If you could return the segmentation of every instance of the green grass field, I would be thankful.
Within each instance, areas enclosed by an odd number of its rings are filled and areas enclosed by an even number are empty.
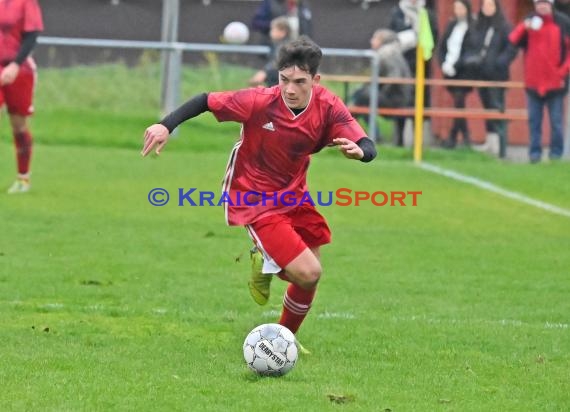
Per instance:
[[[114,70],[99,77],[89,72],[90,81],[109,78],[135,82],[130,102],[98,88],[77,88],[75,98],[91,102],[78,109],[68,98],[50,107],[45,103],[65,85],[74,85],[87,69],[68,72],[45,71],[38,92],[38,113],[33,122],[37,143],[34,158],[33,192],[19,197],[0,193],[0,410],[5,411],[267,411],[565,411],[570,409],[570,282],[570,218],[557,215],[415,168],[407,151],[381,146],[379,160],[367,165],[345,159],[332,149],[315,156],[309,176],[310,189],[326,191],[346,186],[356,190],[421,190],[418,207],[321,207],[333,231],[333,243],[323,249],[324,273],[313,309],[297,336],[314,354],[301,357],[293,372],[283,378],[257,378],[244,365],[241,348],[245,335],[257,324],[276,321],[285,283],[276,279],[268,307],[256,307],[247,291],[249,241],[244,229],[225,226],[221,207],[151,206],[146,199],[151,188],[162,187],[174,194],[179,187],[218,191],[229,152],[239,130],[236,124],[216,125],[208,113],[182,127],[160,157],[140,158],[142,130],[156,119],[157,101],[141,78]],[[570,174],[567,162],[534,165],[505,163],[470,151],[444,152],[426,150],[426,160],[564,208],[570,208]],[[0,186],[7,188],[14,174],[13,152],[5,120],[0,127]]]

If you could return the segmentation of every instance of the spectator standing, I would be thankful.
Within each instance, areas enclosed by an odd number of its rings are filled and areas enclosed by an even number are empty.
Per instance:
[[[9,116],[16,149],[18,174],[16,180],[8,190],[8,193],[23,193],[30,190],[30,166],[32,150],[32,136],[29,129],[28,120],[33,112],[33,94],[36,78],[36,66],[30,55],[36,44],[38,35],[43,29],[43,21],[40,7],[37,0],[12,0],[8,1],[0,1],[0,109],[5,103]]]
[[[307,1],[303,0],[263,0],[256,10],[252,19],[251,26],[252,30],[260,33],[263,37],[262,44],[271,45],[270,35],[271,21],[275,18],[281,16],[287,16],[291,32],[291,39],[296,39],[299,35],[313,36],[312,13]]]
[[[439,59],[444,77],[448,79],[458,79],[462,80],[470,78],[462,66],[461,61],[465,51],[465,44],[469,35],[469,31],[473,24],[472,10],[470,0],[454,0],[454,17],[448,24],[440,43],[439,52]],[[470,146],[470,136],[466,119],[464,118],[455,118],[448,139],[443,142],[444,147],[449,148],[454,148],[457,143],[457,137],[461,133],[465,145]],[[474,89],[471,87],[465,87],[451,86],[447,88],[453,99],[454,107],[462,109],[466,108],[466,96]]]
[[[524,50],[524,65],[525,73],[524,78],[526,90],[528,109],[528,123],[530,134],[529,158],[532,164],[540,161],[542,156],[542,125],[544,106],[548,108],[550,121],[551,135],[549,156],[551,160],[560,159],[563,153],[563,117],[564,97],[567,92],[568,84],[568,74],[570,62],[569,50],[570,38],[570,19],[562,13],[553,10],[554,0],[534,0],[535,10],[516,26],[509,36],[511,42]]]
[[[408,64],[403,55],[398,37],[394,31],[386,29],[379,29],[374,32],[370,40],[371,49],[377,51],[379,58],[379,71],[378,75],[381,77],[404,78],[413,78]],[[405,107],[410,105],[413,99],[412,95],[413,87],[411,84],[392,84],[380,82],[378,86],[378,96],[377,107]],[[370,84],[365,84],[356,90],[352,97],[352,103],[357,106],[363,106],[368,107],[370,102]],[[403,135],[406,117],[396,117],[396,145],[403,146]]]
[[[510,42],[508,38],[511,28],[502,11],[500,0],[483,0],[476,22],[470,32],[466,48],[465,57],[462,61],[463,67],[469,77],[473,79],[488,81],[506,81],[510,78],[509,67],[518,52]],[[500,158],[506,157],[507,139],[507,120],[486,120],[486,142],[483,148],[495,151],[490,141],[490,133],[498,136],[498,154]],[[477,89],[484,108],[505,111],[505,89],[501,87],[481,87]]]
[[[392,10],[390,19],[389,28],[398,34],[404,56],[408,64],[413,76],[415,76],[416,70],[416,48],[418,41],[419,19],[419,12],[420,8],[425,6],[425,0],[400,0],[398,4]],[[437,21],[435,15],[431,9],[427,8],[428,15],[434,43],[437,44],[438,33],[437,28]],[[426,86],[424,100],[426,108],[430,106],[430,97],[429,88]],[[430,61],[425,61],[425,78],[431,77],[431,72]]]
[[[264,67],[253,75],[249,82],[251,86],[258,86],[265,85],[268,87],[274,86],[278,84],[278,70],[276,66],[276,60],[279,49],[283,44],[290,40],[290,28],[288,19],[284,15],[271,20],[270,38],[271,38],[270,52],[266,63]]]

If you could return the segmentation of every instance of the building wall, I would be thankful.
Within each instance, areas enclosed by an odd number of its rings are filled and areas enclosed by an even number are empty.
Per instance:
[[[117,6],[110,0],[43,0],[42,4],[46,29],[44,35],[51,36],[141,40],[160,41],[161,31],[162,0],[119,0]],[[374,30],[387,24],[389,19],[389,10],[396,4],[398,0],[384,0],[370,3],[370,7],[366,10],[352,0],[310,0],[314,23],[314,39],[323,47],[365,49],[369,47],[369,38]],[[231,21],[236,20],[249,23],[260,1],[242,0],[211,0],[209,6],[204,5],[203,0],[180,0],[179,40],[184,42],[203,43],[217,43],[225,25]],[[121,51],[90,49],[65,49],[61,48],[48,50],[48,46],[42,46],[35,52],[40,65],[62,65],[95,62],[99,59],[122,58],[129,62],[135,61],[139,53],[126,50]],[[255,44],[259,38],[254,34],[250,43]],[[200,56],[188,56],[192,59]]]

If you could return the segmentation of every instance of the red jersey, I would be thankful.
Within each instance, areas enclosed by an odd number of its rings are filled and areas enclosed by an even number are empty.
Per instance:
[[[38,4],[37,0],[0,0],[0,64],[5,64],[14,60],[17,55],[21,45],[22,35],[24,32],[43,31],[43,22],[40,8]]]
[[[226,92],[213,92],[208,95],[208,107],[219,121],[234,121],[242,123],[241,137],[232,150],[223,182],[223,196],[229,195],[230,201],[224,203],[227,224],[232,225],[245,225],[267,216],[288,211],[297,203],[291,199],[301,199],[307,190],[306,177],[311,155],[331,144],[333,139],[343,137],[356,142],[367,135],[339,98],[320,85],[314,85],[308,106],[297,116],[284,102],[278,85],[271,88],[255,88]]]
[[[567,70],[565,66],[570,62],[562,61],[563,57],[568,59],[568,40],[567,35],[560,24],[556,21],[553,15],[545,15],[541,17],[543,24],[539,30],[528,30],[523,22],[519,23],[509,35],[509,40],[516,45],[524,45],[525,52],[524,57],[525,72],[524,77],[526,88],[533,90],[541,96],[544,96],[550,92],[560,92],[566,89]]]

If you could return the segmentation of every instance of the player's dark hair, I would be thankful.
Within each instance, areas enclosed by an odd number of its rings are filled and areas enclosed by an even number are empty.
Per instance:
[[[314,76],[316,75],[322,58],[322,52],[319,46],[306,36],[300,36],[299,38],[283,45],[279,50],[277,58],[277,67],[280,71],[284,69],[296,66]]]

